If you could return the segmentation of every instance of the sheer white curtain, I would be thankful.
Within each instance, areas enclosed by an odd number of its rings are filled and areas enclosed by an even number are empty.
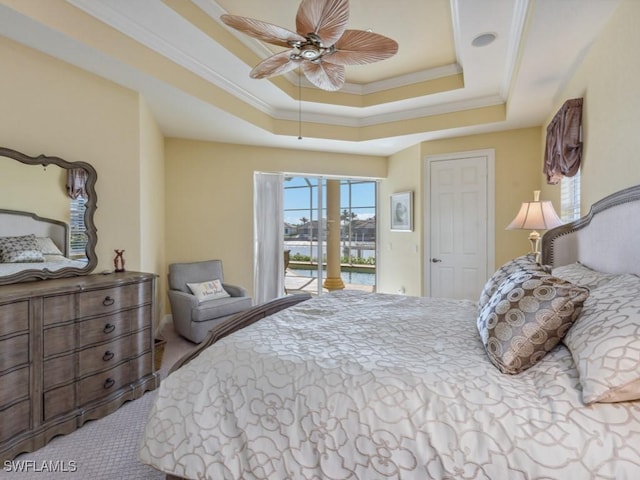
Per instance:
[[[256,305],[284,295],[284,255],[283,251],[284,233],[283,195],[284,175],[278,174],[255,172],[254,177],[254,297]]]

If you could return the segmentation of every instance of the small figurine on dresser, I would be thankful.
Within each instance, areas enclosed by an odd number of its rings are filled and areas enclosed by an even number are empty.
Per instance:
[[[124,272],[125,270],[125,260],[122,254],[126,251],[124,250],[119,250],[115,249],[116,256],[114,258],[114,262],[115,272]]]

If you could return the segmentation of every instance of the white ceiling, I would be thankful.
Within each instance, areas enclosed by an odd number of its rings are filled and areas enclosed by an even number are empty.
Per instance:
[[[283,89],[282,80],[251,80],[248,74],[254,64],[247,64],[246,57],[265,58],[273,52],[267,45],[231,30],[219,23],[219,15],[226,12],[256,18],[294,30],[298,0],[89,0],[55,0],[62,15],[71,8],[84,11],[71,27],[49,14],[38,15],[38,1],[0,0],[0,34],[63,60],[141,93],[166,136],[255,145],[387,156],[422,141],[469,134],[541,125],[557,104],[562,89],[620,0],[377,0],[351,0],[349,28],[369,29],[399,41],[399,54],[379,63],[347,68],[347,83],[341,92],[352,98],[391,94],[385,101],[367,106],[349,106],[335,100],[339,95],[302,88],[302,103],[297,98],[299,77],[292,72],[283,78],[292,83]],[[495,106],[504,104],[507,118],[489,122],[460,120],[442,127],[436,122],[423,132],[411,128],[412,120],[421,121],[444,114]],[[185,70],[232,96],[220,95],[216,98],[169,80],[170,76],[149,68],[154,52],[171,61],[176,71]],[[460,72],[465,86],[453,90],[415,94],[407,99],[395,94],[422,82],[444,78]],[[148,54],[132,57],[114,49],[112,36],[102,38],[92,24],[96,19],[115,30],[112,34],[148,47]],[[283,135],[242,113],[243,106],[271,120],[302,121],[302,139],[298,139],[297,131]],[[358,131],[373,126],[392,124],[390,136],[378,132],[361,141],[339,139],[339,129],[314,127],[310,122]],[[471,46],[473,38],[488,31],[498,36],[491,45],[480,48]],[[209,20],[225,30],[206,29]],[[183,14],[191,9],[196,12],[195,18]]]

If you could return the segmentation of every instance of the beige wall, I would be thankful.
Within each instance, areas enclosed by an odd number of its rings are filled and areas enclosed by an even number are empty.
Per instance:
[[[640,57],[636,54],[640,45],[640,31],[637,27],[637,20],[640,16],[640,2],[624,0],[562,92],[556,106],[544,123],[545,127],[566,99],[584,96],[583,119],[584,149],[582,175],[582,213],[586,214],[591,204],[605,196],[618,190],[640,183],[640,134],[640,89],[637,82],[640,77]],[[559,212],[560,186],[547,186],[541,173],[543,159],[544,127],[491,134],[461,137],[422,144],[422,156],[486,148],[496,148],[496,266],[521,253],[526,246],[526,232],[505,231],[504,227],[516,213],[520,202],[530,198],[533,189],[542,189],[542,199],[552,199]],[[410,247],[403,252],[390,252],[382,261],[388,271],[396,263],[403,264],[403,273],[396,272],[386,277],[392,284],[384,284],[386,290],[393,291],[403,278],[420,278],[417,271],[422,262],[405,262],[402,257],[410,253]],[[411,162],[407,162],[407,150],[390,158],[388,183],[394,187],[406,185],[408,177],[401,168],[398,175],[393,175],[397,165],[413,165],[419,161],[414,149],[410,149]],[[382,245],[386,245],[388,235],[383,228],[381,238]],[[427,245],[421,256],[429,254]],[[420,225],[418,216],[415,225]]]
[[[139,247],[141,253],[140,270],[148,272],[162,273],[165,268],[165,190],[164,137],[161,132],[145,101],[141,97],[139,101],[140,113],[140,199],[139,205],[140,227],[140,243]],[[166,284],[166,275],[159,275],[157,282],[158,300],[156,316],[156,320],[160,321],[160,316],[164,311],[164,303]]]
[[[422,295],[423,256],[428,254],[423,247],[422,228],[423,160],[428,155],[494,148],[496,158],[496,265],[528,250],[527,232],[508,232],[503,229],[516,214],[521,202],[531,198],[540,181],[541,128],[530,128],[499,133],[464,137],[416,145],[387,159],[380,157],[365,157],[262,148],[174,139],[167,139],[165,146],[167,172],[167,218],[166,223],[167,263],[221,257],[225,264],[225,277],[231,283],[238,283],[253,290],[253,172],[258,171],[381,177],[379,196],[379,230],[378,291],[395,293],[402,288],[409,295]],[[389,232],[389,194],[402,191],[414,191],[414,232]]]
[[[422,185],[415,174],[424,156],[488,148],[494,148],[496,152],[496,266],[521,253],[527,248],[527,232],[505,231],[504,227],[516,213],[520,202],[530,198],[534,189],[542,189],[542,199],[551,199],[559,211],[560,187],[547,185],[541,172],[543,159],[544,129],[562,103],[569,98],[584,97],[583,118],[584,151],[582,173],[582,213],[586,214],[591,204],[603,197],[623,188],[640,184],[640,134],[640,88],[638,82],[640,75],[640,31],[637,27],[637,20],[640,16],[640,2],[633,0],[623,0],[620,5],[558,98],[557,104],[541,127],[500,133],[456,138],[422,143],[420,155],[412,148],[392,156],[389,162],[389,178],[383,183],[381,199],[382,214],[390,192],[413,189],[417,192],[416,211],[420,210]],[[391,233],[385,227],[389,219],[381,218],[380,244],[384,257],[380,259],[382,275],[380,291],[395,292],[402,285],[412,294],[420,291],[417,285],[407,287],[406,283],[421,281],[422,261],[414,261],[417,255],[412,251],[422,227],[419,213],[415,223],[418,230],[407,236]],[[419,255],[421,259],[429,253],[426,245]]]
[[[127,265],[132,270],[140,267],[138,202],[139,194],[138,133],[138,94],[9,40],[0,38],[0,65],[12,65],[0,74],[0,97],[3,110],[12,114],[0,116],[0,144],[32,156],[43,154],[61,157],[69,161],[84,161],[93,165],[98,175],[96,186],[98,201],[96,220],[98,231],[98,270],[112,268],[113,248],[126,248]]]
[[[553,199],[558,207],[559,187],[543,187],[541,171],[543,128],[538,127],[498,133],[470,136],[423,143],[392,156],[388,161],[388,172],[385,159],[373,159],[204,143],[171,139],[166,142],[167,174],[167,262],[225,255],[226,274],[234,280],[252,287],[251,235],[253,175],[255,170],[384,177],[380,190],[380,232],[379,291],[395,292],[402,287],[409,294],[420,294],[422,289],[423,259],[428,253],[422,239],[423,161],[425,156],[490,148],[496,151],[495,266],[527,250],[527,233],[503,230],[516,213],[521,202],[531,198],[533,190],[543,188],[543,199]],[[632,56],[638,43],[638,32],[632,19],[639,18],[639,2],[625,1],[569,84],[558,106],[567,98],[585,94],[585,166],[583,188],[584,204],[590,204],[605,194],[638,182],[639,169],[635,168],[633,152],[638,151],[638,126],[639,96],[633,80],[639,78],[637,56]],[[407,190],[415,191],[414,233],[388,232],[388,194]],[[185,249],[185,232],[194,233]],[[229,235],[229,228],[233,226],[238,235]]]
[[[243,286],[253,292],[253,179],[255,171],[370,177],[386,177],[386,159],[382,157],[361,156],[265,148],[174,139],[167,139],[165,146],[167,187],[166,194],[167,215],[166,220],[167,263],[216,258],[224,260],[225,281]]]
[[[0,77],[0,101],[4,114],[0,116],[0,145],[34,156],[42,154],[57,156],[69,161],[84,161],[93,165],[97,172],[97,210],[95,219],[98,231],[98,264],[96,271],[113,268],[114,249],[125,249],[126,269],[158,272],[164,248],[162,244],[147,249],[152,237],[158,238],[158,232],[163,232],[163,178],[162,139],[158,128],[148,111],[141,104],[137,93],[7,39],[0,37],[0,64],[11,68],[4,68]],[[47,192],[35,192],[35,196],[44,203],[50,201]]]
[[[564,101],[570,98],[583,97],[583,136],[584,144],[581,180],[582,198],[581,203],[582,215],[586,214],[593,203],[607,195],[624,188],[640,184],[640,54],[640,30],[637,23],[640,18],[640,2],[633,0],[622,0],[621,4],[603,30],[580,66],[558,98],[557,104],[545,123],[546,126]],[[542,190],[547,196],[559,195],[559,189],[545,185]]]
[[[252,288],[252,211],[253,171],[275,171],[383,178],[380,190],[380,291],[395,292],[402,286],[408,294],[421,294],[424,256],[428,254],[422,239],[423,166],[424,156],[491,148],[496,151],[496,266],[527,249],[526,232],[508,232],[504,230],[522,201],[530,198],[533,190],[543,187],[543,197],[557,201],[560,187],[545,187],[541,174],[543,127],[425,142],[386,158],[260,148],[164,138],[142,98],[136,93],[9,40],[0,37],[0,63],[11,66],[0,75],[0,98],[4,111],[12,114],[0,116],[0,144],[31,155],[46,154],[93,164],[98,173],[98,270],[112,268],[113,249],[124,249],[128,270],[155,271],[164,283],[167,262],[223,257],[229,279]],[[640,73],[640,33],[635,20],[640,17],[640,2],[624,0],[560,95],[554,112],[568,97],[585,96],[584,118],[583,213],[592,202],[621,188],[640,183],[637,153],[640,149],[640,89],[636,86]],[[412,234],[389,232],[388,194],[408,190],[415,191],[415,228]]]
[[[379,211],[378,232],[378,240],[379,256],[377,260],[377,270],[378,278],[377,291],[387,293],[396,293],[404,291],[407,295],[421,295],[421,264],[422,247],[421,154],[420,145],[416,145],[391,156],[389,160],[387,178],[380,183],[378,213]],[[390,232],[390,194],[413,191],[414,214],[413,218],[414,228],[412,232]]]
[[[527,238],[528,232],[506,231],[505,227],[516,214],[522,201],[532,199],[533,190],[540,188],[541,129],[536,127],[502,132],[453,138],[423,143],[420,147],[412,147],[389,158],[388,178],[382,182],[380,236],[381,260],[379,291],[394,293],[403,286],[407,294],[422,295],[424,259],[429,254],[428,246],[422,237],[423,228],[422,211],[424,184],[424,158],[429,155],[438,155],[485,149],[495,149],[495,265],[499,266],[509,259],[527,252],[529,247]],[[414,206],[415,210],[414,233],[391,233],[388,228],[389,220],[385,207],[388,203],[388,194],[406,190],[415,190]]]
[[[24,211],[37,214],[42,217],[54,219],[68,223],[70,218],[69,198],[66,192],[66,170],[54,165],[50,165],[45,168],[41,165],[27,165],[7,157],[0,157],[0,208]],[[42,199],[46,197],[47,201],[43,203]]]

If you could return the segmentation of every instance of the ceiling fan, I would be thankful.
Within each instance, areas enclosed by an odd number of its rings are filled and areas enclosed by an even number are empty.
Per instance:
[[[310,82],[321,89],[331,91],[339,90],[345,82],[345,65],[352,65],[372,63],[394,56],[398,49],[398,43],[385,36],[367,31],[346,29],[349,16],[349,0],[302,0],[296,16],[296,33],[273,24],[246,17],[225,14],[220,17],[225,24],[248,35],[268,43],[289,48],[262,61],[250,73],[251,78],[261,79],[286,73],[299,67]]]

